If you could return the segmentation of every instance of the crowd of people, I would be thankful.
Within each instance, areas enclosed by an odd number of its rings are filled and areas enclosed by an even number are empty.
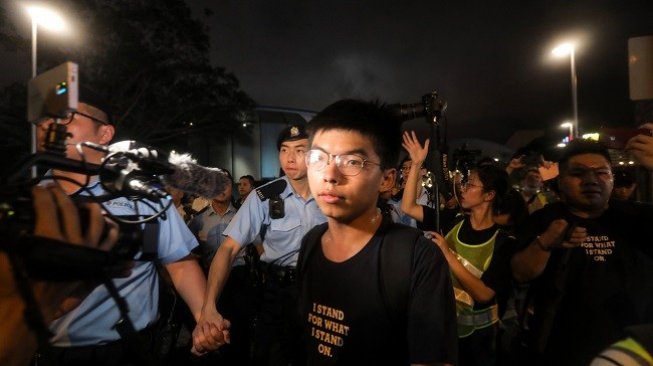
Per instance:
[[[0,364],[96,365],[187,364],[263,365],[411,364],[418,365],[585,365],[629,358],[652,365],[653,283],[653,247],[646,238],[653,207],[632,198],[636,185],[631,172],[614,168],[607,150],[595,141],[574,140],[555,163],[518,154],[505,166],[485,158],[452,177],[452,194],[434,200],[425,180],[429,140],[421,142],[413,131],[402,132],[399,124],[383,104],[343,99],[324,108],[307,125],[292,125],[283,130],[277,140],[282,177],[258,186],[252,175],[241,176],[237,183],[226,170],[229,182],[216,196],[195,198],[170,188],[171,204],[153,232],[145,236],[157,243],[155,261],[127,260],[113,267],[111,287],[87,280],[60,282],[33,279],[30,284],[38,309],[31,309],[18,282],[17,260],[0,251],[2,289],[0,311],[6,320],[1,329]],[[33,237],[106,251],[116,244],[118,228],[101,214],[99,206],[92,204],[88,231],[81,230],[77,210],[67,195],[101,194],[104,189],[98,178],[56,169],[46,173],[48,183],[33,189],[36,218]],[[112,139],[116,129],[102,97],[82,88],[78,110],[57,122],[48,117],[36,123],[40,143],[51,123],[65,124],[70,134],[67,157],[99,164],[103,155],[97,151],[81,152],[73,145],[84,140],[106,146]],[[643,169],[653,170],[653,137],[638,134],[625,147]],[[103,203],[115,215],[147,214],[153,207],[120,197]],[[49,329],[45,343],[33,320],[21,321],[30,308]],[[190,332],[188,339],[179,338],[180,328],[169,330],[173,318]],[[182,356],[171,351],[169,336],[185,347]],[[166,288],[185,303],[167,306]],[[542,174],[555,164],[558,176],[545,180]],[[403,147],[407,157],[397,165]]]

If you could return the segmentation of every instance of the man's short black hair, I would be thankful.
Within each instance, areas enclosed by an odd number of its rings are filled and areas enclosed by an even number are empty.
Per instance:
[[[611,165],[611,158],[607,149],[602,144],[595,141],[582,139],[576,139],[569,143],[565,148],[558,162],[559,164],[560,171],[566,169],[568,161],[575,156],[585,154],[597,154],[603,156]]]
[[[233,178],[231,172],[227,169],[223,168],[219,168],[228,178],[233,184]]]
[[[350,99],[343,99],[328,106],[316,115],[307,126],[310,143],[318,131],[325,131],[339,129],[358,132],[364,136],[370,138],[375,152],[381,159],[380,164],[383,169],[394,168],[399,156],[401,145],[401,135],[400,122],[385,106],[376,101],[372,102]]]
[[[412,157],[411,159],[410,155],[406,155],[402,160],[401,158],[401,161],[399,165],[400,169],[403,165],[403,164],[409,161],[412,161]]]
[[[113,108],[107,97],[106,98],[103,94],[92,89],[86,86],[79,86],[79,102],[84,103],[97,109],[106,114],[107,118],[105,122],[109,124],[114,125]]]
[[[240,177],[239,180],[243,179],[247,179],[252,187],[255,187],[255,180],[253,176],[251,175],[244,175]]]

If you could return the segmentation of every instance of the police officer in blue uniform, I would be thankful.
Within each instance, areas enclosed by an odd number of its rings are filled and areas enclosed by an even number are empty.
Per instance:
[[[98,286],[71,312],[55,320],[51,326],[52,337],[51,364],[56,365],[121,365],[142,364],[143,359],[152,359],[151,349],[135,348],[133,340],[141,340],[141,345],[152,343],[158,314],[159,280],[155,265],[152,261],[136,261],[129,277],[112,280],[116,289],[126,303],[129,311],[128,316],[134,329],[124,324],[130,323],[123,318],[118,306],[105,286]],[[172,205],[165,213],[167,219],[158,221],[157,251],[153,253],[168,272],[173,283],[195,317],[199,319],[205,287],[205,278],[199,265],[190,252],[198,243]],[[69,136],[66,153],[68,158],[99,164],[104,154],[91,149],[76,150],[75,145],[80,142],[87,141],[103,145],[110,144],[115,132],[115,127],[108,112],[110,108],[104,97],[85,87],[80,87],[79,108],[58,123],[66,125]],[[104,191],[97,177],[88,177],[83,174],[67,171],[52,170],[49,175],[57,176],[56,183],[68,194],[83,194],[102,195]],[[149,205],[137,203],[122,197],[105,202],[104,207],[115,216],[136,215],[149,216],[155,212]],[[37,138],[41,147],[46,140],[46,130],[54,122],[51,118],[40,120],[37,125]]]
[[[295,327],[296,305],[298,292],[295,271],[301,239],[313,227],[326,221],[309,190],[306,173],[305,154],[308,149],[308,137],[303,126],[293,125],[282,131],[277,142],[280,163],[284,176],[256,189],[255,194],[249,195],[224,233],[227,237],[218,250],[211,264],[204,304],[200,320],[193,333],[194,348],[199,352],[207,352],[221,347],[224,341],[219,337],[229,329],[229,321],[224,319],[216,307],[216,299],[220,296],[233,262],[242,246],[252,242],[259,234],[263,240],[263,253],[261,257],[265,279],[263,298],[257,318],[254,351],[254,364],[284,365],[300,363],[298,340]],[[241,360],[244,365],[247,360]]]

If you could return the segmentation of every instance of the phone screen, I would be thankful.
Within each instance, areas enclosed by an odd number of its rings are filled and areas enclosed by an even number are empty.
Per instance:
[[[600,132],[599,140],[606,148],[613,149],[623,149],[628,141],[633,137],[640,134],[651,135],[651,130],[647,129],[625,128],[603,128]]]

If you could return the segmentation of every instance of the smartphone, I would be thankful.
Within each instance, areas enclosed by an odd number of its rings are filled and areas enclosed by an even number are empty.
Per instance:
[[[616,149],[623,150],[627,142],[633,137],[640,134],[652,136],[651,130],[647,129],[639,128],[634,128],[620,127],[618,128],[604,128],[600,130],[600,135],[599,140],[606,148],[611,149]]]
[[[68,112],[76,110],[78,105],[78,65],[72,62],[66,62],[37,76],[28,82],[28,122],[34,122],[45,117],[57,117],[61,118],[66,116]]]

